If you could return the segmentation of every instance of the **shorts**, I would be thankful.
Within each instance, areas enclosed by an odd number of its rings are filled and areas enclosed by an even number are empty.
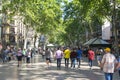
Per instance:
[[[22,56],[17,56],[18,61],[22,61]]]
[[[27,57],[26,59],[26,63],[30,63],[30,57]]]
[[[47,61],[51,62],[51,59],[50,58],[46,58],[46,62]]]

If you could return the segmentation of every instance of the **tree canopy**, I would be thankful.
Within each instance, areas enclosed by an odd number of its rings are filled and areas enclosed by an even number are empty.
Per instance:
[[[104,19],[106,18],[111,22],[112,22],[113,10],[113,6],[111,1],[109,0],[2,0],[2,7],[3,5],[2,13],[6,14],[7,15],[9,20],[11,20],[13,16],[17,16],[16,15],[25,17],[24,18],[24,23],[25,25],[29,24],[30,26],[28,27],[32,27],[38,32],[47,35],[49,42],[61,44],[70,45],[78,45],[78,46],[86,40],[88,34],[88,38],[90,38],[94,35],[100,32]],[[116,16],[117,15],[120,14],[119,8],[120,0],[116,0],[117,12]]]

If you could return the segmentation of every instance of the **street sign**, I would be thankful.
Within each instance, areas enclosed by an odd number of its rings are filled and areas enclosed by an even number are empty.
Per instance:
[[[42,35],[40,37],[40,42],[45,42],[45,37],[46,36]]]

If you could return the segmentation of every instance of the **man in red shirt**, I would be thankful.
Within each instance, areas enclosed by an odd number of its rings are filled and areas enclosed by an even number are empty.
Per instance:
[[[95,55],[94,51],[91,49],[89,49],[88,52],[88,57],[90,69],[92,68],[93,64],[93,62]]]

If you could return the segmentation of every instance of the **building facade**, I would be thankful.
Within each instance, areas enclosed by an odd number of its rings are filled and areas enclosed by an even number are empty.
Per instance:
[[[26,28],[23,22],[24,18],[21,16],[14,16],[13,21],[14,19],[13,24],[16,26],[13,28],[11,28],[13,35],[15,32],[15,36],[13,37],[15,37],[15,41],[17,44],[17,46],[22,47],[23,47],[24,43],[24,41],[26,33]],[[14,39],[13,40],[14,42]]]

